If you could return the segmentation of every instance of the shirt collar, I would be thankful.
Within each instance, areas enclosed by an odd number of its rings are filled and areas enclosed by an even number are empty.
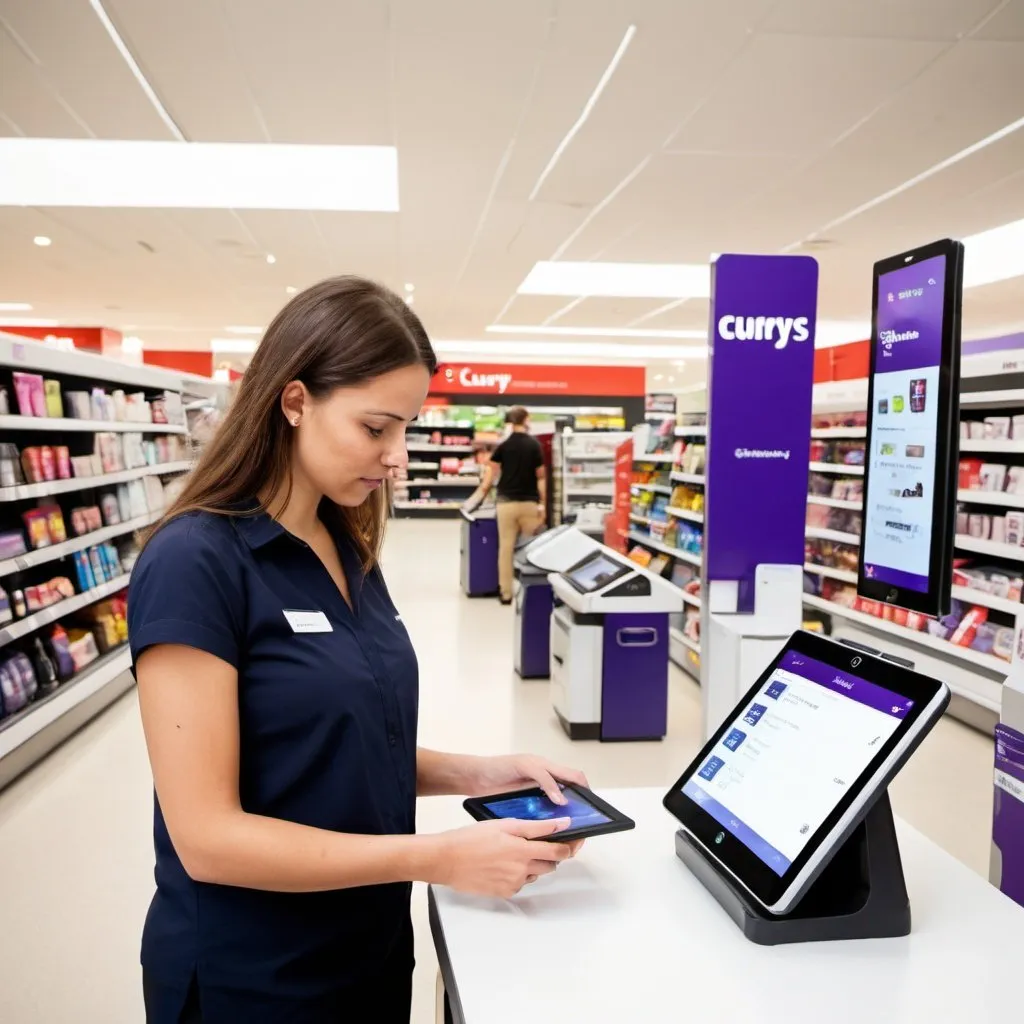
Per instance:
[[[282,525],[265,512],[255,511],[255,504],[247,503],[245,507],[239,509],[239,514],[233,518],[240,534],[251,549],[258,550],[288,533]]]

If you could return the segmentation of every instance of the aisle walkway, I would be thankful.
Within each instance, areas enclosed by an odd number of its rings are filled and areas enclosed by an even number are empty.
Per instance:
[[[150,778],[134,691],[0,797],[0,1020],[6,1024],[142,1024],[137,941],[152,887]],[[422,678],[421,741],[426,746],[480,753],[530,749],[583,767],[595,788],[644,785],[669,786],[695,751],[699,736],[699,691],[689,677],[674,669],[670,692],[670,738],[661,744],[569,743],[552,717],[545,682],[518,682],[511,667],[511,611],[492,600],[467,601],[458,588],[458,528],[453,522],[399,522],[392,529],[384,559],[389,585],[419,652]],[[992,789],[991,742],[952,721],[943,722],[902,775],[894,794],[896,811],[980,873],[987,871]],[[418,1024],[432,1022],[436,965],[426,924],[425,894],[420,886],[415,901],[419,959],[413,1020]],[[430,800],[421,802],[420,828],[431,830]],[[666,816],[666,856],[671,853],[672,824]]]

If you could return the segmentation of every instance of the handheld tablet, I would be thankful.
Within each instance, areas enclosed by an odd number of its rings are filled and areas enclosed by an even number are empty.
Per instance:
[[[664,804],[694,840],[771,914],[783,914],[792,909],[943,712],[951,699],[947,685],[869,654],[803,631],[793,636],[665,797]]]
[[[464,801],[464,808],[477,820],[508,818],[523,820],[548,820],[568,817],[572,820],[568,829],[542,838],[548,841],[562,842],[583,839],[599,835],[633,829],[635,822],[582,786],[559,783],[560,787],[568,802],[564,805],[556,805],[539,787],[480,798],[471,798]]]

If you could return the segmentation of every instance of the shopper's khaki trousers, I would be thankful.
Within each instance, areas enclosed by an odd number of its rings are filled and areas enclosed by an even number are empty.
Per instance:
[[[536,502],[499,501],[497,505],[497,517],[499,540],[499,551],[498,556],[500,593],[503,600],[510,600],[513,595],[513,556],[518,539],[521,534],[532,535],[538,532],[543,524],[543,517]]]

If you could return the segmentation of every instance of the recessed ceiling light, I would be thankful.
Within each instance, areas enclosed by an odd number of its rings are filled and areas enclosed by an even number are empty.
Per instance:
[[[660,381],[663,379],[664,375],[662,374],[657,374],[653,377],[655,381]]]
[[[263,333],[264,328],[260,326],[233,326],[229,325],[224,328],[225,331],[234,334],[246,334],[259,335]]]
[[[143,348],[142,339],[136,336],[127,336],[122,339],[122,351],[131,354],[137,354],[142,352]]]
[[[293,295],[297,293],[297,288],[289,285],[285,287],[286,294]]]
[[[253,340],[215,338],[210,341],[211,350],[215,353],[251,354],[255,352],[258,346],[258,342]]]
[[[266,254],[266,261],[268,264],[272,264],[276,263],[276,257],[271,254]]]
[[[408,306],[413,306],[415,298],[413,294],[407,294],[404,298]]]
[[[16,302],[0,302],[0,310],[5,311],[27,311],[33,308],[31,304]]]
[[[710,267],[706,264],[674,264],[541,261],[537,262],[517,290],[521,294],[564,296],[597,296],[677,299],[706,298],[710,297]]]
[[[34,244],[41,247],[46,247],[51,245],[52,241],[48,236],[35,236],[33,240]]]
[[[0,141],[0,206],[232,209],[399,212],[398,152],[393,146],[351,146],[255,143],[188,142],[168,141],[2,137]]]
[[[405,283],[404,287],[406,291],[412,293],[415,289],[415,285],[412,283]]]
[[[590,327],[564,327],[549,325],[515,325],[493,324],[486,327],[487,333],[590,337],[643,338],[664,338],[705,340],[707,335],[705,330],[686,330]]]

